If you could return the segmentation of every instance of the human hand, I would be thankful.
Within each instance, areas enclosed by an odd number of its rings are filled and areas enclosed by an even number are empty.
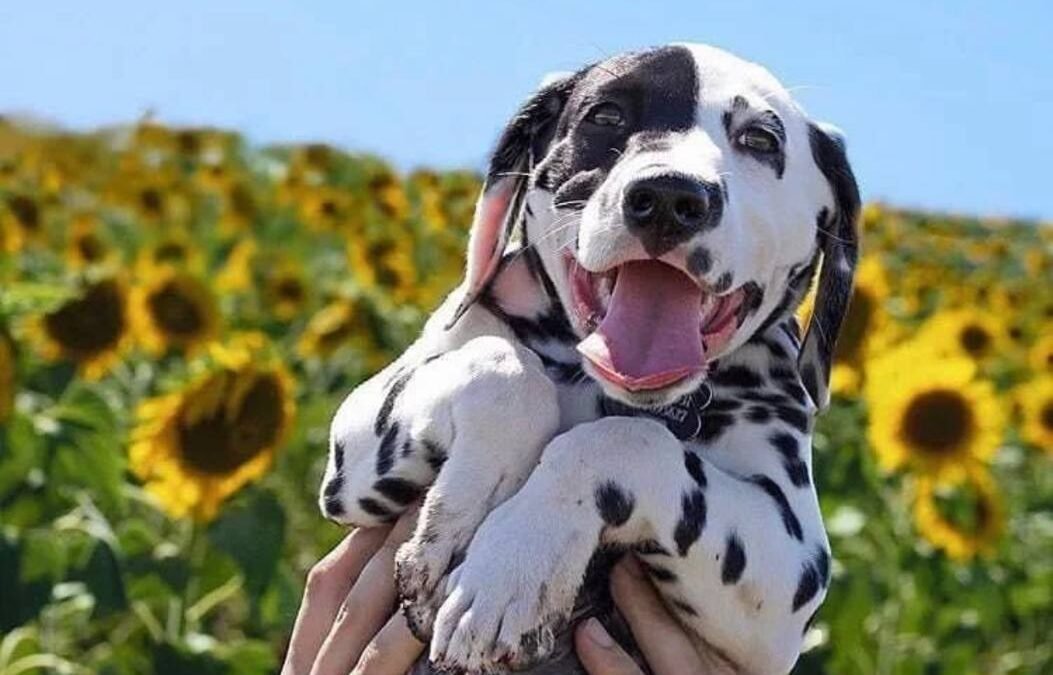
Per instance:
[[[613,568],[611,576],[611,589],[614,601],[627,622],[650,668],[654,675],[716,674],[736,672],[724,660],[711,653],[699,651],[683,628],[666,609],[651,583],[634,558],[627,556]],[[591,618],[579,626],[575,635],[575,644],[578,656],[589,675],[644,675],[642,671],[627,653],[616,644],[597,619]]]
[[[356,529],[311,569],[281,675],[405,675],[425,648],[409,631],[404,616],[397,608],[397,595],[394,578],[394,556],[399,545],[411,536],[416,520],[416,509],[410,509],[393,526]]]

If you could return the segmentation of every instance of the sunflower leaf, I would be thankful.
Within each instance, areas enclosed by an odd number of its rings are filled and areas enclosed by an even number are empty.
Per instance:
[[[246,590],[252,598],[258,599],[266,589],[275,573],[285,535],[286,516],[282,507],[272,493],[261,490],[250,490],[240,499],[227,508],[210,527],[208,535],[212,545],[234,559],[244,576]]]

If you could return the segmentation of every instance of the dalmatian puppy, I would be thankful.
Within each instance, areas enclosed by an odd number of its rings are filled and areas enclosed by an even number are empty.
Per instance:
[[[498,140],[472,226],[465,281],[428,321],[420,338],[396,362],[352,392],[335,415],[320,504],[327,518],[365,527],[392,520],[421,496],[424,500],[414,534],[397,554],[397,580],[403,609],[415,633],[430,644],[429,658],[417,670],[582,672],[565,639],[576,620],[596,614],[627,644],[610,609],[603,572],[619,553],[635,552],[666,603],[714,664],[714,672],[785,673],[794,666],[810,619],[824,598],[830,575],[830,554],[811,475],[811,433],[815,414],[827,404],[832,351],[851,292],[857,249],[858,190],[838,133],[810,120],[767,70],[715,48],[690,43],[616,56],[548,82],[522,105]],[[801,340],[793,314],[819,267],[815,313]]]

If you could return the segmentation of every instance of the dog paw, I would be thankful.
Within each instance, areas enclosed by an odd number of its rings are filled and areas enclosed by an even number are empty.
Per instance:
[[[434,507],[421,516],[421,522],[412,538],[402,545],[396,553],[396,581],[401,607],[410,629],[418,639],[426,642],[431,636],[435,619],[444,598],[446,581],[451,571],[461,563],[475,530],[474,523],[459,523],[457,518],[449,517],[444,520],[441,508]]]
[[[556,637],[569,618],[589,553],[588,547],[582,553],[573,538],[541,536],[541,528],[534,528],[535,533],[505,529],[515,525],[512,518],[498,518],[486,521],[473,540],[464,560],[450,575],[445,584],[445,597],[435,617],[430,656],[433,663],[445,669],[475,671],[504,667],[520,669],[544,659],[553,649]]]

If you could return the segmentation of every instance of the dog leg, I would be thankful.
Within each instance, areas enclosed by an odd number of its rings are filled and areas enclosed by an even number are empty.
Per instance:
[[[461,348],[480,336],[507,336],[511,331],[482,308],[474,307],[454,329],[447,330],[445,326],[458,300],[455,292],[430,319],[421,336],[398,360],[356,388],[341,404],[331,423],[328,460],[318,504],[326,517],[343,524],[368,527],[391,521],[423,494],[445,460],[451,434],[446,406],[471,374],[467,369],[458,375],[443,367]]]
[[[704,643],[746,672],[788,672],[797,657],[806,620],[821,601],[827,580],[829,558],[814,496],[788,500],[771,477],[731,475],[702,459],[656,422],[640,418],[611,417],[578,426],[552,441],[525,486],[484,520],[470,545],[463,563],[451,574],[446,586],[447,597],[437,616],[430,655],[437,664],[477,670],[503,662],[519,668],[546,657],[553,637],[568,617],[590,558],[599,545],[627,546],[639,551],[671,611]],[[738,549],[728,543],[732,538],[745,544]]]
[[[428,436],[440,444],[447,459],[426,496],[413,537],[399,549],[396,559],[396,572],[401,601],[412,629],[422,639],[429,637],[435,614],[442,599],[441,587],[449,571],[463,559],[464,552],[477,528],[489,512],[520,488],[537,462],[542,450],[555,434],[559,420],[555,385],[551,382],[535,354],[499,338],[487,337],[473,340],[455,352],[426,366],[428,381],[442,384],[442,408],[431,407],[434,412],[421,414],[433,402],[437,392],[419,388],[406,394],[405,405],[416,412],[410,433]],[[523,414],[524,405],[529,405],[530,415]]]

